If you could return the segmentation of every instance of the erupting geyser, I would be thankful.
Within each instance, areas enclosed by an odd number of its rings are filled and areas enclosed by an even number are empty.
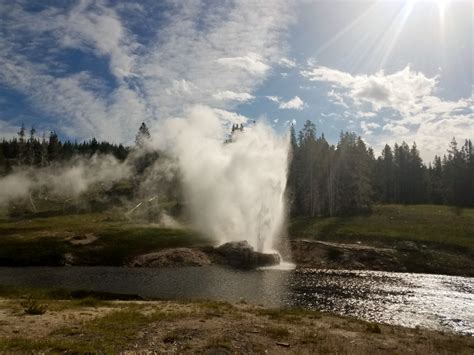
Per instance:
[[[243,131],[237,130],[233,136],[232,143],[224,144],[223,139],[228,131],[228,126],[219,113],[208,107],[198,106],[190,110],[188,117],[166,120],[162,138],[166,143],[166,149],[174,154],[179,163],[186,198],[196,227],[204,233],[213,237],[220,243],[246,240],[258,252],[269,252],[273,250],[275,241],[281,232],[285,216],[285,190],[287,175],[288,139],[277,135],[270,127],[263,123],[258,123],[247,126]]]

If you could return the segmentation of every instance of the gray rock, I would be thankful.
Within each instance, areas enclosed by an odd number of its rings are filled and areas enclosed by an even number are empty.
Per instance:
[[[129,266],[134,267],[169,267],[192,266],[203,266],[212,264],[209,258],[204,252],[196,249],[186,248],[175,248],[173,249],[167,249],[157,252],[136,256],[129,264]]]

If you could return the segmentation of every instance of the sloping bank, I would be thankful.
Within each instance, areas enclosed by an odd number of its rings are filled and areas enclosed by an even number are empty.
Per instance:
[[[291,259],[300,267],[324,269],[357,270],[369,270],[399,272],[430,273],[474,277],[474,253],[467,249],[458,247],[414,242],[410,241],[402,241],[388,245],[380,246],[365,245],[360,243],[341,243],[313,240],[300,239],[290,241]]]

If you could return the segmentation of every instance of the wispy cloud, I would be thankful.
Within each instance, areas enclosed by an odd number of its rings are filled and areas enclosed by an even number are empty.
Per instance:
[[[251,100],[255,98],[254,96],[248,93],[237,93],[232,91],[226,90],[228,91],[220,91],[214,94],[213,97],[218,100],[225,101],[236,101],[243,102]]]
[[[266,96],[267,99],[278,104],[279,109],[284,109],[303,110],[306,106],[306,104],[297,96],[287,101],[282,100],[280,97],[276,96]]]
[[[63,132],[81,138],[94,137],[126,142],[132,139],[139,121],[152,121],[183,113],[190,105],[207,104],[224,111],[231,110],[237,103],[253,99],[252,93],[285,54],[283,33],[293,19],[293,10],[284,0],[251,3],[235,1],[217,3],[210,7],[203,2],[168,2],[161,21],[147,22],[146,47],[136,36],[131,18],[148,15],[142,6],[114,5],[105,1],[90,1],[82,0],[72,6],[56,7],[52,6],[40,11],[32,12],[20,3],[1,3],[2,19],[0,45],[0,84],[26,95],[34,106],[57,121],[57,128]],[[73,66],[62,58],[73,50],[107,62],[109,73],[93,72],[90,67]]]
[[[281,58],[278,63],[279,65],[288,68],[292,68],[296,67],[296,62],[294,60],[287,58],[283,57],[285,58]]]

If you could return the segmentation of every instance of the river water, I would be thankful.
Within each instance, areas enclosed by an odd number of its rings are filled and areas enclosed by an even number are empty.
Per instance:
[[[346,271],[303,269],[291,270],[273,270],[238,271],[214,266],[159,269],[144,268],[94,267],[52,267],[0,268],[0,285],[7,285],[80,289],[138,295],[149,298],[170,299],[209,299],[235,302],[240,300],[269,307],[300,307],[356,317],[360,319],[410,327],[416,326],[474,336],[474,278],[421,274],[397,273],[369,271]]]

